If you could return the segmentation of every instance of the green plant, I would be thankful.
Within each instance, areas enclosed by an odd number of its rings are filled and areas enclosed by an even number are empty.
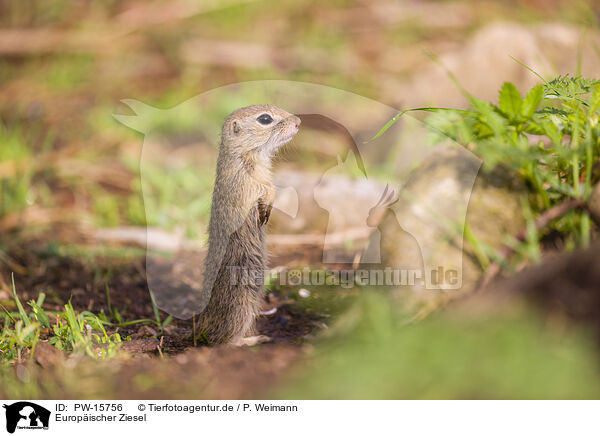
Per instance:
[[[47,313],[42,307],[46,295],[41,293],[36,301],[30,301],[29,305],[32,309],[32,313],[27,313],[17,295],[13,276],[13,299],[18,312],[11,312],[5,307],[0,305],[3,311],[4,325],[0,335],[0,362],[12,362],[20,359],[30,349],[30,359],[34,356],[36,346],[42,335],[48,337],[48,342],[60,350],[72,352],[81,352],[93,357],[111,357],[115,355],[122,340],[119,332],[109,333],[105,328],[106,322],[91,312],[85,311],[77,313],[70,302],[65,305],[63,312],[53,313]]]
[[[3,310],[5,315],[4,320],[4,326],[0,335],[0,361],[5,360],[20,360],[23,352],[26,349],[34,350],[39,338],[40,328],[42,324],[39,319],[47,320],[48,317],[36,316],[36,321],[32,321],[29,316],[25,311],[17,296],[13,275],[12,280],[12,288],[13,296],[18,312],[13,314],[7,310],[4,306],[0,306]],[[37,302],[31,302],[38,306],[43,304],[45,296],[41,293]]]
[[[559,234],[567,247],[587,246],[594,230],[586,206],[593,188],[600,178],[600,173],[594,167],[600,157],[600,81],[578,77],[561,76],[533,87],[523,98],[513,83],[505,83],[500,90],[498,104],[477,99],[461,88],[470,101],[470,108],[466,110],[442,108],[423,108],[413,109],[434,112],[424,121],[431,131],[431,143],[437,143],[451,138],[455,144],[466,147],[483,160],[484,170],[490,170],[500,166],[521,178],[529,189],[525,206],[528,224],[522,235],[514,235],[518,241],[510,249],[522,253],[529,258],[539,258],[539,243],[552,229]],[[383,134],[405,111],[393,118],[376,136]]]
[[[56,323],[52,328],[54,335],[49,339],[49,343],[61,350],[77,352],[82,350],[86,354],[92,357],[110,357],[114,356],[118,348],[117,344],[123,341],[118,333],[108,334],[104,327],[102,320],[97,316],[88,311],[84,311],[78,314],[74,310],[72,305],[69,301],[65,306],[64,312],[58,314]]]

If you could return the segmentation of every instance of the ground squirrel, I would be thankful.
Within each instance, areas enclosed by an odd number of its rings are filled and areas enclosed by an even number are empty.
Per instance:
[[[223,126],[216,173],[209,228],[209,244],[204,273],[203,292],[210,292],[210,301],[199,317],[199,331],[209,343],[251,344],[253,339],[245,337],[253,332],[255,320],[259,312],[264,292],[264,272],[267,260],[264,228],[269,218],[275,193],[271,172],[271,158],[280,147],[289,142],[298,131],[301,119],[283,110],[269,105],[248,106],[237,110],[227,117]]]

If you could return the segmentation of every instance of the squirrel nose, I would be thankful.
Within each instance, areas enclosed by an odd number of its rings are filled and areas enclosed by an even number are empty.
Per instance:
[[[295,125],[296,129],[297,128],[299,127],[301,123],[301,119],[297,116],[293,116],[293,121]]]

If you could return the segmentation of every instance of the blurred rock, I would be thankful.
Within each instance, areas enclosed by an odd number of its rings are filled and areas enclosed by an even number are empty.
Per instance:
[[[441,63],[458,78],[459,82],[475,97],[490,101],[496,101],[498,90],[505,81],[513,82],[523,92],[542,81],[510,56],[530,67],[544,77],[560,74],[575,74],[578,62],[578,54],[581,53],[581,75],[594,77],[600,68],[600,59],[597,55],[596,48],[600,43],[600,37],[598,32],[589,31],[583,34],[580,28],[560,23],[546,23],[534,26],[530,26],[514,23],[493,23],[477,31],[466,44],[457,49],[439,55]],[[397,95],[402,95],[402,101],[405,106],[465,106],[469,103],[441,66],[429,62],[426,66],[416,71],[409,83],[401,85],[394,91]]]
[[[497,170],[489,173],[479,170],[481,162],[466,150],[454,146],[436,152],[414,171],[400,194],[400,200],[393,207],[394,213],[388,212],[379,226],[383,265],[390,268],[419,269],[424,268],[425,283],[411,287],[418,301],[428,301],[449,298],[473,290],[481,274],[480,266],[470,253],[463,253],[463,225],[465,221],[479,241],[496,249],[500,248],[507,235],[517,234],[525,224],[521,213],[520,198],[523,188],[521,184],[503,171]],[[457,271],[457,280],[447,275],[447,271]],[[440,284],[440,277],[435,275],[441,268],[444,279]]]
[[[37,363],[45,369],[62,364],[65,358],[65,354],[52,345],[47,342],[40,342],[35,346],[34,358]]]

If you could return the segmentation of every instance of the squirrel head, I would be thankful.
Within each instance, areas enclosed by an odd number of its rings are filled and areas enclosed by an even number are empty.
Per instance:
[[[250,153],[268,163],[275,152],[282,146],[289,142],[297,133],[301,122],[300,118],[277,107],[269,105],[255,105],[238,109],[228,116],[223,126],[222,135],[222,147],[228,152],[241,156]]]

